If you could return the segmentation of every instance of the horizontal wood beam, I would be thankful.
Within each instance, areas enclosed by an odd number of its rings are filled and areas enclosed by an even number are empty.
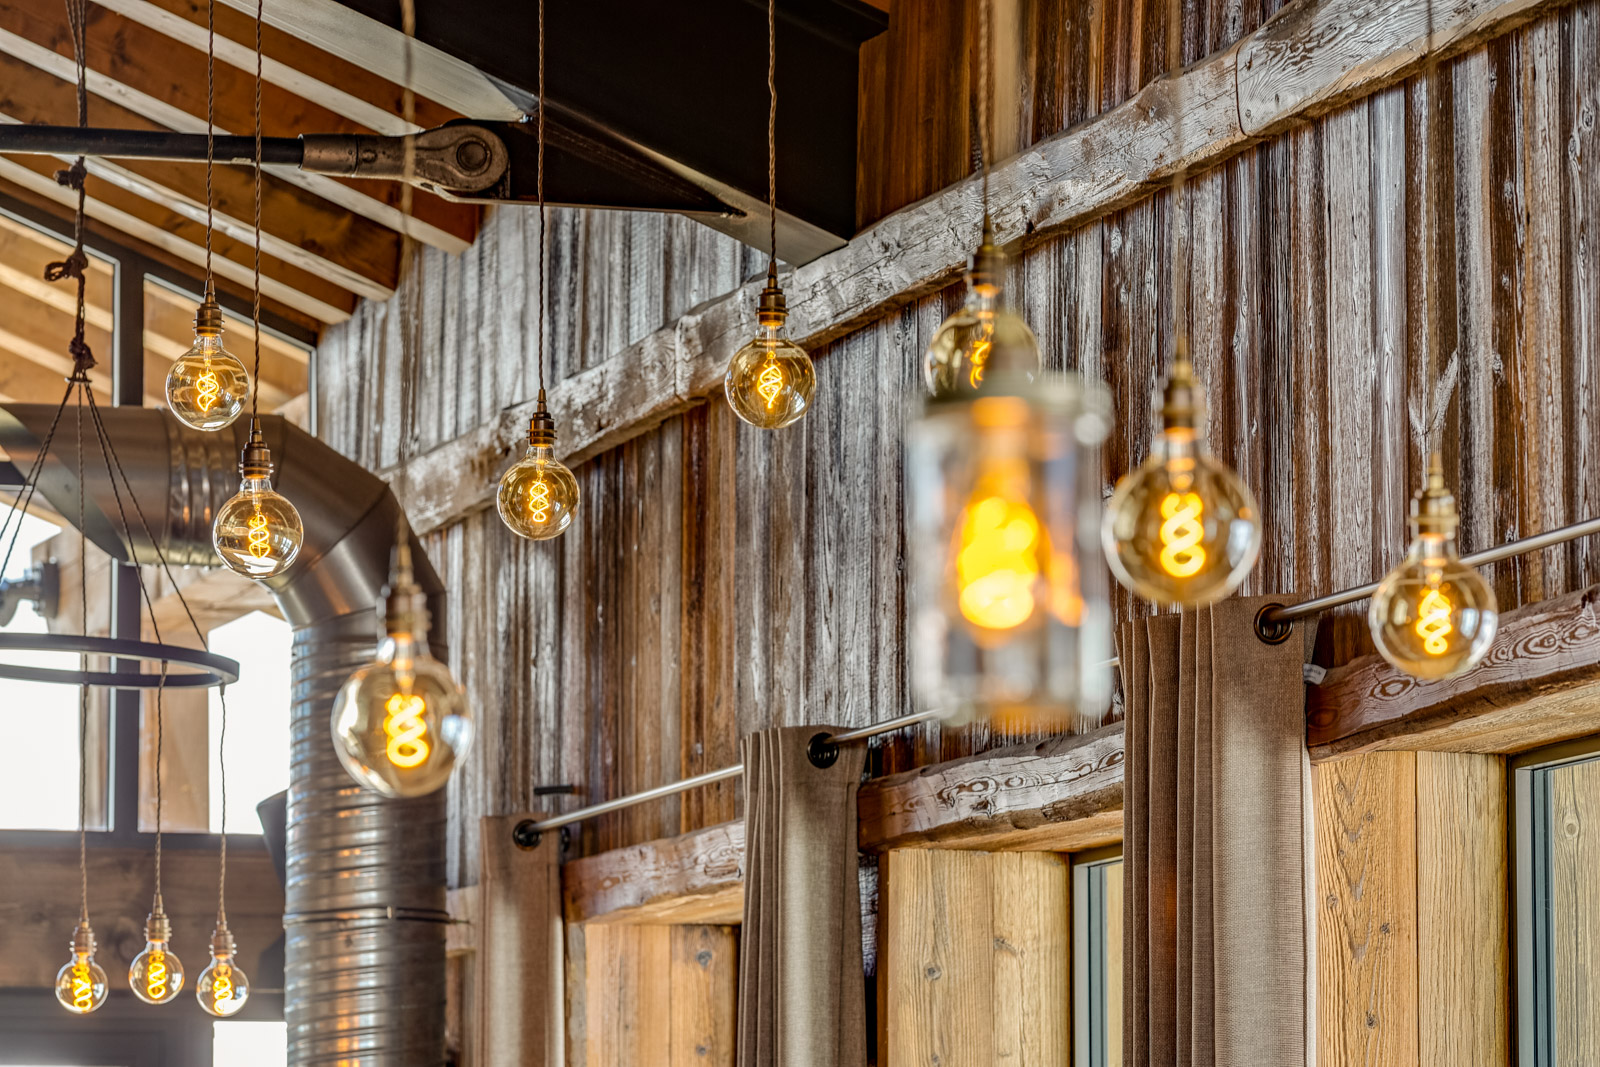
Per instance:
[[[1501,617],[1498,635],[1484,663],[1457,678],[1434,682],[1419,680],[1392,667],[1374,654],[1330,670],[1321,684],[1308,690],[1308,742],[1313,760],[1327,760],[1377,750],[1423,750],[1492,753],[1513,753],[1600,731],[1600,618],[1596,609],[1600,585],[1510,611]]]
[[[605,852],[565,864],[562,869],[564,911],[568,922],[728,924],[742,921],[745,829],[741,821],[726,823],[673,838]]]
[[[1000,241],[1019,247],[1084,224],[1146,196],[1180,170],[1211,168],[1264,136],[1393,83],[1433,56],[1458,53],[1564,0],[1293,0],[1271,22],[1230,48],[1150,85],[1122,105],[1036,145],[993,168],[990,205]],[[720,389],[727,360],[755,331],[756,281],[701,307],[553,388],[548,400],[562,434],[559,446],[568,462],[579,462],[625,441]],[[979,236],[981,206],[976,182],[964,182],[887,217],[838,250],[785,275],[792,338],[813,349],[957,279]],[[431,530],[491,505],[498,474],[524,435],[533,403],[511,407],[494,421],[414,459],[389,474],[418,529]]]

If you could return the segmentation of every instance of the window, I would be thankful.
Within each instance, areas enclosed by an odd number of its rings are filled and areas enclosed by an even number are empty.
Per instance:
[[[1076,854],[1073,858],[1073,1017],[1074,1067],[1118,1067],[1122,1062],[1123,867],[1120,845]]]
[[[1519,1067],[1585,1067],[1600,1062],[1600,738],[1555,746],[1517,758],[1512,765],[1515,809],[1514,852],[1516,859],[1518,1031]]]
[[[289,787],[290,626],[283,620],[258,610],[210,631],[210,650],[240,662],[240,681],[228,690],[226,782],[230,833],[262,833],[255,806],[268,797]],[[222,725],[221,696],[214,689],[210,693],[209,766],[218,768]],[[209,832],[221,831],[222,776],[212,775],[209,790]]]
[[[255,1022],[219,1021],[214,1024],[213,1037],[213,1060],[215,1064],[231,1067],[283,1067],[287,1062],[287,1036],[285,1022]]]

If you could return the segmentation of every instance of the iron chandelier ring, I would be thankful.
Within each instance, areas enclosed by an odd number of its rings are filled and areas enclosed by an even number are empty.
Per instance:
[[[239,665],[235,660],[203,650],[160,643],[107,637],[61,634],[0,634],[0,654],[29,651],[84,653],[142,662],[161,662],[194,669],[178,673],[168,673],[163,684],[161,674],[126,671],[95,671],[25,666],[0,662],[0,679],[124,689],[201,689],[230,685],[239,679]]]

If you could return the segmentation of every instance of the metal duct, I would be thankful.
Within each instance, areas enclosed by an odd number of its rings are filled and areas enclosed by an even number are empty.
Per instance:
[[[328,724],[334,693],[351,670],[373,657],[377,636],[375,605],[387,572],[400,507],[384,482],[279,416],[260,420],[279,469],[274,483],[299,509],[306,531],[300,556],[285,574],[266,583],[294,630],[291,776],[287,821],[285,1012],[289,1027],[289,1064],[376,1067],[431,1067],[444,1063],[445,889],[445,794],[405,801],[389,801],[358,787],[346,774],[333,751]],[[215,564],[209,535],[213,513],[237,488],[236,462],[247,431],[244,420],[215,435],[186,429],[162,411],[111,407],[101,416],[155,540],[171,564]],[[156,563],[154,547],[126,499],[132,544],[124,543],[110,479],[89,426],[85,426],[85,534],[113,558]],[[51,445],[39,490],[62,516],[78,515],[77,436],[70,408]],[[45,405],[0,405],[0,446],[21,470],[29,468],[56,409]],[[412,548],[417,579],[431,597],[434,655],[445,657],[441,583],[414,538]]]

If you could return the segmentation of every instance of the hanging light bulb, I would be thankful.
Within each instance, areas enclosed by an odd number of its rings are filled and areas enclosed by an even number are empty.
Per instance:
[[[95,961],[96,941],[87,919],[80,919],[70,944],[71,958],[59,971],[55,983],[56,998],[63,1007],[76,1014],[87,1014],[101,1007],[108,993],[107,975]]]
[[[981,392],[987,382],[999,376],[1031,380],[1041,372],[1042,362],[1036,336],[1018,314],[1001,306],[1001,279],[1004,273],[1004,254],[994,242],[991,222],[985,214],[980,246],[969,261],[966,304],[941,324],[924,355],[924,378],[929,392],[936,400]]]
[[[269,450],[258,425],[252,422],[249,439],[240,459],[241,488],[218,511],[213,526],[213,545],[220,558],[232,570],[256,580],[267,579],[283,572],[295,559],[303,540],[303,529],[299,513],[287,499],[272,489],[271,478],[274,469]]]
[[[1181,342],[1162,402],[1163,428],[1144,463],[1118,482],[1103,519],[1102,542],[1110,567],[1121,584],[1153,603],[1192,606],[1207,604],[1234,592],[1254,564],[1260,550],[1261,530],[1255,498],[1237,473],[1211,457],[1197,431],[1204,404],[1187,354]]]
[[[170,949],[171,925],[158,894],[145,927],[146,945],[131,963],[129,970],[129,983],[135,995],[146,1003],[156,1005],[166,1003],[176,998],[184,984],[184,971],[180,960]]]
[[[733,356],[725,377],[725,393],[731,408],[745,422],[762,429],[777,429],[795,422],[803,416],[809,406],[815,386],[814,365],[804,350],[779,334],[787,317],[785,296],[778,284],[775,263],[769,263],[767,284],[761,293],[757,316],[760,333]]]
[[[425,595],[414,580],[408,535],[402,535],[395,548],[390,582],[382,601],[383,633],[376,660],[352,674],[338,693],[332,713],[331,728],[338,756],[354,780],[388,797],[409,797],[429,794],[446,785],[453,768],[472,743],[473,724],[463,693],[446,666],[430,656],[427,640],[429,619]]]
[[[1410,522],[1413,538],[1405,560],[1384,578],[1369,605],[1369,626],[1378,651],[1396,668],[1423,679],[1444,679],[1466,672],[1483,660],[1493,641],[1498,622],[1497,603],[1493,592],[1477,570],[1462,563],[1458,557],[1455,536],[1459,520],[1454,497],[1444,485],[1441,456],[1433,454],[1426,486],[1413,498]]]
[[[507,470],[501,478],[497,495],[497,508],[503,522],[519,536],[533,540],[543,540],[560,536],[571,523],[580,499],[580,492],[575,476],[554,454],[556,439],[555,422],[546,409],[545,393],[541,387],[538,394],[537,408],[531,419],[528,448],[523,458]]]
[[[185,426],[204,431],[217,431],[230,425],[242,411],[249,389],[249,379],[244,363],[224,349],[222,341],[223,325],[222,311],[216,300],[212,284],[208,281],[204,300],[196,312],[194,342],[191,348],[173,362],[166,379],[165,390],[170,410]]]
[[[224,916],[220,915],[211,939],[211,960],[196,979],[195,992],[198,1001],[203,1009],[213,1016],[227,1017],[235,1014],[243,1008],[249,996],[249,981],[235,960],[237,948]]]

